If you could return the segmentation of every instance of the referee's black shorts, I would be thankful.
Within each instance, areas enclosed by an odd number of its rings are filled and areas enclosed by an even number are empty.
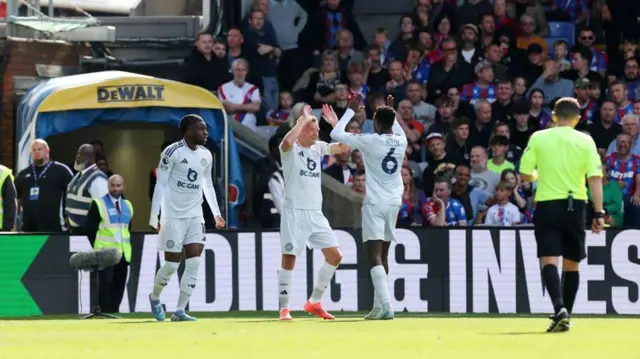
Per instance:
[[[557,200],[537,202],[534,214],[534,229],[537,246],[537,250],[538,258],[543,257],[556,257],[560,256],[573,261],[579,262],[586,257],[585,235],[586,205],[584,201],[576,199],[573,202],[573,211],[568,211],[568,200]]]

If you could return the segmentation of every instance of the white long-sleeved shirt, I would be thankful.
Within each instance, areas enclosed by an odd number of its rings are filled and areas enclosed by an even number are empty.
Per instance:
[[[183,140],[170,145],[163,151],[157,172],[158,175],[151,206],[150,225],[155,226],[161,209],[162,218],[180,218],[203,217],[202,209],[203,195],[215,216],[220,216],[220,210],[218,205],[212,178],[212,156],[210,151],[204,147],[199,146],[194,150],[190,149]]]
[[[404,187],[401,174],[402,164],[408,141],[405,134],[397,120],[394,121],[391,134],[352,134],[344,131],[354,111],[348,109],[331,133],[331,138],[347,145],[354,149],[359,149],[363,156],[365,171],[365,181],[367,189],[364,204],[384,204],[401,205]]]

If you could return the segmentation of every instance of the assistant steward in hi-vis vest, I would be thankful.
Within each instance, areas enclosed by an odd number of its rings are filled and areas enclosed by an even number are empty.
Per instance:
[[[4,166],[0,165],[0,227],[0,231],[11,231],[15,224],[17,208],[16,199],[16,192],[14,184],[14,178],[11,169]]]
[[[94,249],[115,248],[122,252],[120,262],[115,266],[103,270],[98,273],[99,279],[99,287],[98,304],[104,313],[118,313],[123,297],[127,275],[127,268],[132,256],[130,226],[134,211],[130,202],[122,197],[124,186],[124,179],[118,175],[113,175],[108,180],[109,193],[101,198],[94,199],[88,211],[85,227],[89,239]]]
[[[67,191],[65,212],[69,227],[69,231],[73,234],[77,234],[86,235],[85,224],[89,209],[93,200],[102,197],[108,193],[107,177],[95,164],[95,157],[93,145],[85,144],[79,147],[76,157],[74,168],[78,172],[72,179],[68,186]]]

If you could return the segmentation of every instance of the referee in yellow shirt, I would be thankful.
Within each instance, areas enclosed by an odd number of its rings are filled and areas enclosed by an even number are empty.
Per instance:
[[[535,236],[537,244],[537,252],[541,265],[542,280],[555,308],[547,332],[564,332],[570,330],[570,316],[579,284],[579,262],[586,258],[585,237],[585,229],[587,192],[585,184],[585,176],[591,190],[595,212],[592,229],[596,234],[604,229],[604,221],[601,160],[592,137],[574,129],[580,118],[580,108],[577,100],[570,98],[562,98],[556,102],[553,112],[553,119],[557,126],[553,128],[534,133],[531,137],[521,159],[520,170],[523,180],[529,182],[538,181],[535,197],[536,207],[534,215]],[[559,256],[563,258],[563,280],[562,291],[558,271]]]

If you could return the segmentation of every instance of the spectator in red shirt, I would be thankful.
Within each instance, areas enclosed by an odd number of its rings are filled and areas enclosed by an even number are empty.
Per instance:
[[[433,196],[427,201],[423,207],[423,212],[427,223],[431,226],[467,226],[467,222],[466,213],[464,207],[460,201],[450,197],[452,188],[451,184],[447,178],[441,178],[435,181]]]

